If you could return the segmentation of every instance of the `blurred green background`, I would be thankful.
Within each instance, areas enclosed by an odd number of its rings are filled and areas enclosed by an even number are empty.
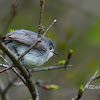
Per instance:
[[[53,66],[51,65],[56,65],[58,61],[66,59],[67,55],[69,49],[73,49],[74,52],[71,60],[70,63],[73,66],[67,71],[64,70],[64,69],[48,71],[44,72],[38,72],[32,73],[32,79],[35,81],[39,80],[48,81],[59,86],[59,89],[55,91],[48,91],[43,89],[39,87],[37,87],[40,95],[41,100],[71,100],[71,98],[75,97],[77,93],[80,86],[81,85],[85,85],[86,83],[89,79],[96,71],[100,69],[100,16],[100,0],[45,0],[45,6],[43,20],[43,26],[45,27],[45,31],[54,19],[57,19],[57,22],[48,33],[46,36],[53,40],[54,44],[55,44],[56,50],[59,54],[58,56],[54,55],[49,61],[45,63],[42,67]],[[40,4],[39,0],[22,0],[20,4],[17,9],[17,15],[7,29],[6,28],[8,21],[11,16],[11,4],[15,1],[13,0],[0,0],[0,34],[6,34],[8,33],[10,29],[23,29],[30,30],[36,32],[38,31],[38,27],[40,10]],[[22,87],[12,87],[9,91],[9,93],[11,100],[26,100],[30,99],[31,96],[28,90],[25,86],[20,86]],[[83,96],[80,100],[100,100],[100,90],[94,90],[86,89]],[[6,76],[5,73],[1,73],[3,74],[0,74],[0,78],[3,80],[5,85],[7,84]],[[92,82],[91,85],[95,85],[99,86],[100,81],[98,80]],[[15,73],[11,72],[12,76]]]

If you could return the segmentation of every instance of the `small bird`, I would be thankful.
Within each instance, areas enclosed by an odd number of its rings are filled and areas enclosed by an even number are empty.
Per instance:
[[[56,55],[56,53],[54,49],[54,45],[52,41],[53,40],[51,40],[48,38],[44,37],[41,41],[42,42],[40,42],[34,47],[23,57],[22,57],[21,61],[23,65],[24,65],[27,70],[31,69],[35,67],[37,67],[43,64],[47,61],[49,60],[49,58],[53,56],[55,52]],[[4,37],[4,44],[12,51],[15,56],[19,56],[25,52],[31,45],[36,43],[38,38],[38,34],[34,33],[34,32],[22,29],[20,30],[16,30],[10,33],[9,33],[5,36]],[[8,62],[11,63],[12,63],[10,59],[7,56],[5,57]]]

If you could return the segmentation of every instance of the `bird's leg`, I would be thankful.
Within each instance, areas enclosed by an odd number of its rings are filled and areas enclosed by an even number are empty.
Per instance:
[[[29,75],[29,78],[26,80],[29,80],[32,76],[29,71],[28,69],[27,71]]]

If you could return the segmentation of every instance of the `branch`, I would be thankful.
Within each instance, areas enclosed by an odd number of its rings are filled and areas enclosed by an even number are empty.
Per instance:
[[[54,20],[47,29],[45,33],[44,33],[42,38],[44,38],[47,33],[51,28],[57,21],[55,18]]]
[[[38,38],[42,38],[41,37],[42,32],[43,34],[44,28],[42,25],[43,14],[44,8],[44,1],[42,0],[40,0],[40,8],[41,6],[40,15],[39,23],[38,32]]]
[[[56,18],[51,24],[44,34],[40,39],[37,39],[37,42],[29,47],[29,49],[27,50],[22,54],[18,57],[19,60],[24,56],[34,47],[40,42],[41,42],[41,41],[44,37],[54,24],[55,22],[56,24]]]
[[[87,87],[91,82],[97,78],[96,76],[99,71],[97,70],[95,73],[89,80],[84,87],[82,91],[82,94],[80,95],[79,95],[81,93],[78,93],[78,94],[73,100],[79,100],[82,96],[83,94],[83,93]]]
[[[1,79],[0,80],[0,93],[4,90],[4,86]]]
[[[0,80],[0,93],[2,100],[10,100],[8,94],[4,94],[3,92],[5,88],[3,84],[1,78]]]
[[[12,78],[9,71],[6,71],[8,81],[9,83],[12,79]],[[0,56],[4,62],[8,64],[9,66],[9,64],[5,58],[0,54]]]
[[[90,83],[94,80],[96,76],[99,71],[98,69],[95,73],[89,80],[84,87],[83,90],[84,91]]]
[[[23,65],[22,67],[22,65],[19,61],[12,53],[0,40],[0,47],[2,50],[3,51],[7,54],[7,55],[13,62],[15,66],[19,69],[21,73],[24,77],[27,83],[27,86],[32,96],[33,100],[36,100],[38,96],[37,97],[37,92],[35,86],[33,84],[31,79],[27,79],[29,78],[29,74],[24,67]]]
[[[4,90],[3,93],[5,94],[8,90],[18,78],[19,77],[15,77],[8,85]]]
[[[99,79],[100,79],[100,75],[97,75],[94,79],[94,80]]]
[[[12,3],[11,8],[11,13],[10,17],[8,21],[8,23],[6,23],[6,28],[5,26],[4,33],[5,33],[10,25],[17,14],[16,8],[17,9],[19,5],[22,0],[16,0]]]
[[[1,67],[8,68],[9,66],[4,64],[0,64]],[[1,74],[1,69],[0,72]],[[5,70],[6,70],[6,69],[5,68]]]
[[[67,67],[68,68],[72,66],[73,65],[66,65],[68,66],[63,65],[61,66],[53,66],[42,68],[36,68],[28,70],[31,72],[35,72],[46,71],[52,70],[59,69]]]
[[[27,85],[25,80],[19,72],[14,68],[13,69],[13,65],[10,65],[4,57],[0,54],[0,56],[4,62],[8,64],[9,65],[5,65],[3,64],[6,68],[7,66],[7,68],[0,70],[0,73],[4,72],[5,71],[6,71],[8,79],[9,83],[10,82],[8,85],[9,87],[9,85],[12,81],[12,79],[10,73],[6,70],[11,69],[16,73],[16,74],[23,82],[23,83]],[[6,88],[4,91],[6,92]],[[2,64],[1,63],[1,65],[2,65]]]
[[[25,85],[26,82],[24,78],[23,79],[22,74],[21,76],[19,72],[18,74],[18,72],[14,67],[13,69],[13,65],[8,65],[0,64],[0,66],[6,67],[8,67],[1,70],[0,69],[0,73],[4,72],[10,69],[12,69],[16,74],[23,82]]]
[[[5,59],[4,58],[0,53],[0,56],[4,62],[8,64],[7,60]]]
[[[67,59],[65,63],[65,65],[62,65],[62,66],[50,66],[50,67],[46,67],[46,68],[34,68],[34,69],[30,70],[32,72],[33,71],[33,72],[39,72],[39,71],[49,71],[49,70],[60,69],[60,68],[64,68],[65,70],[72,66],[71,65],[68,65],[69,62],[73,52],[72,53],[70,49],[68,53]],[[12,68],[14,72],[21,78],[21,80],[24,80],[23,82],[26,86],[27,84],[25,84],[26,83],[26,80],[23,79],[23,77],[21,77],[21,75],[19,73],[17,74],[16,69],[13,68],[11,66],[9,68]],[[12,85],[16,85],[16,84],[14,84],[14,82],[15,80],[11,81],[4,91],[5,90],[4,93],[6,93],[7,91]],[[38,84],[41,87],[45,89],[48,89],[44,85],[41,84]],[[22,83],[17,83],[17,85],[24,85]],[[16,78],[15,79],[16,79]]]

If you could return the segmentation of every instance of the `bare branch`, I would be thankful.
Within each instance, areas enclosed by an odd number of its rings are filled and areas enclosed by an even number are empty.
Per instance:
[[[6,71],[6,75],[9,83],[10,82],[12,81],[12,77],[9,70]]]
[[[41,41],[50,29],[54,24],[56,21],[57,20],[54,20],[49,27],[41,38],[37,39],[37,42],[29,47],[29,49],[27,50],[22,54],[18,57],[19,60],[24,56],[34,47],[40,42],[41,42]]]
[[[43,14],[44,8],[44,0],[40,0],[40,8],[41,6],[40,15],[39,23],[38,32],[38,38],[42,38],[41,37],[42,32],[43,34],[44,28],[42,25]]]
[[[0,80],[0,94],[4,89],[5,88],[1,79]]]
[[[37,68],[31,69],[28,71],[32,72],[35,72],[46,71],[57,69],[65,68],[65,65],[61,65],[63,66],[53,66],[47,67],[43,68],[45,67],[41,68]],[[71,67],[73,65],[67,65],[67,68]]]
[[[5,59],[4,58],[0,53],[0,56],[4,62],[8,64],[7,60]]]
[[[100,74],[98,75],[94,78],[94,80],[99,79],[100,79]]]
[[[42,38],[44,38],[47,33],[51,28],[57,21],[56,18],[47,29],[45,33],[44,33]]]
[[[96,76],[99,71],[97,70],[95,73],[89,80],[86,84],[83,89],[83,92],[84,92],[88,85],[95,79],[96,79]],[[79,100],[82,96],[83,95],[78,95],[73,99],[75,100]],[[82,93],[82,94],[83,94],[84,93]]]
[[[16,10],[22,0],[16,0],[12,3],[11,7],[11,11],[10,18],[9,19],[7,24],[6,22],[6,28],[5,26],[4,33],[5,33],[12,22],[15,17],[17,13],[17,11]]]
[[[0,47],[2,50],[3,51],[7,54],[7,55],[13,62],[15,66],[19,69],[21,73],[24,77],[27,83],[27,86],[32,96],[33,100],[36,100],[37,96],[38,98],[35,86],[33,84],[31,79],[27,79],[29,78],[29,74],[24,67],[23,65],[22,67],[22,65],[19,61],[12,53],[0,40]]]
[[[0,81],[0,94],[2,99],[5,100],[10,100],[8,94],[4,94],[3,92],[5,88],[3,84],[1,78]]]
[[[15,77],[8,85],[4,90],[3,93],[6,93],[8,90],[18,78],[19,77]]]
[[[9,66],[4,64],[0,64],[0,66],[4,68],[8,68]]]
[[[12,78],[9,71],[6,71],[8,81],[9,83],[12,79]],[[4,62],[8,64],[9,66],[9,64],[5,58],[0,54],[0,56]]]
[[[14,81],[13,86],[23,86],[24,85],[23,82],[15,82]]]
[[[94,80],[96,76],[99,71],[98,69],[95,73],[89,80],[84,87],[83,90],[84,91],[90,83]]]
[[[22,54],[18,57],[19,60],[29,52],[33,47],[37,45],[40,41],[37,41],[36,43],[30,46],[28,50],[27,50]]]
[[[21,74],[20,76],[20,74],[14,67],[13,69],[13,65],[14,64],[10,65],[5,58],[1,55],[0,56],[3,60],[4,62],[8,64],[9,65],[5,65],[3,64],[4,67],[8,67],[7,68],[0,70],[0,74],[1,73],[5,71],[7,72],[7,75],[9,82],[12,80],[11,77],[10,73],[8,73],[7,70],[12,69],[16,74],[23,82],[25,85],[26,83],[26,82],[24,78],[23,78]],[[2,64],[1,63],[1,65],[2,65]]]

